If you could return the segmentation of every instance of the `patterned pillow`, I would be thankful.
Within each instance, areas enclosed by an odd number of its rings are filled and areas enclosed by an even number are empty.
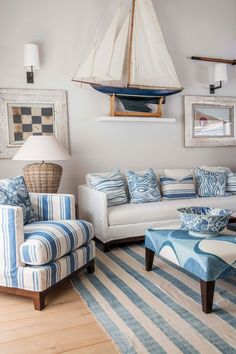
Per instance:
[[[195,198],[196,196],[195,187],[192,175],[188,175],[181,179],[182,180],[178,180],[165,176],[160,176],[160,180],[161,184],[163,197],[166,199],[178,199]]]
[[[125,192],[123,180],[119,169],[118,169],[111,173],[106,176],[91,174],[89,177],[90,183],[93,189],[106,193],[107,197],[108,206],[113,206],[127,203],[128,202],[127,197]]]
[[[198,193],[199,197],[217,197],[226,196],[227,194],[225,193],[226,187],[226,179],[227,173],[224,171],[209,171],[198,168],[195,168],[194,170],[196,178]]]
[[[31,203],[28,191],[26,186],[25,181],[23,176],[18,176],[18,177],[2,180],[0,180],[0,204],[10,205],[14,206],[18,206],[22,208],[23,212],[24,224],[33,223],[36,219],[35,214]]]
[[[226,184],[226,192],[228,192],[234,195],[235,193],[236,195],[236,173],[230,173],[227,175]]]
[[[126,174],[128,185],[129,190],[131,198],[130,202],[133,203],[140,203],[160,201],[161,197],[156,177],[153,170],[150,168],[145,171],[143,175],[134,172],[129,170],[126,170]]]

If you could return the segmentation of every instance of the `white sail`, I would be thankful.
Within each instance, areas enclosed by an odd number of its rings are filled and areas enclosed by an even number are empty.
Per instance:
[[[73,80],[84,81],[92,81],[93,79],[93,67],[95,55],[95,52],[96,48],[94,44],[89,54],[84,63],[81,64],[78,69],[74,76]]]
[[[151,0],[136,0],[135,5],[133,32],[133,38],[131,56],[131,75],[130,84],[137,86],[147,86],[170,87],[176,88],[181,86],[178,79],[173,63],[167,49],[162,32],[157,19],[153,5]]]
[[[112,55],[111,61],[110,63],[109,76],[111,80],[121,80],[122,76],[125,57],[125,52],[126,48],[129,29],[129,16],[127,16],[115,41],[114,48]]]

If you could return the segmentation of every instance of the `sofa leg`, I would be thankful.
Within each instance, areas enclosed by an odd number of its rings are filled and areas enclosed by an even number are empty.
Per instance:
[[[109,243],[102,243],[102,251],[105,252],[109,252],[110,250],[110,248]]]
[[[94,273],[95,269],[95,263],[94,258],[90,263],[90,264],[87,268],[87,272],[90,273]]]
[[[36,311],[37,310],[40,311],[44,309],[45,305],[45,295],[41,292],[36,292],[34,295],[33,299],[34,303],[34,307]]]

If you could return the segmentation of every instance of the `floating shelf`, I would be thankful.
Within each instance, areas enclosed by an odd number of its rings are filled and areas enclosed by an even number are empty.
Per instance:
[[[109,116],[103,116],[105,117],[101,117],[97,118],[97,121],[100,122],[129,122],[134,123],[138,122],[147,123],[160,123],[158,124],[165,123],[174,123],[176,122],[176,118],[158,118],[152,117],[154,118],[146,117],[133,117],[121,116],[117,117]]]

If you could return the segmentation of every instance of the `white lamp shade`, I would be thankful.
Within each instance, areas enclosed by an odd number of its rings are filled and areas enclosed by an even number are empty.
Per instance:
[[[36,44],[30,43],[24,45],[24,67],[27,68],[32,67],[35,69],[33,70],[38,70],[40,67],[39,56],[38,47]]]
[[[215,67],[215,82],[224,81],[222,82],[227,82],[227,65],[223,63],[219,63],[221,64],[216,64]]]
[[[13,160],[32,161],[47,161],[66,160],[71,158],[71,157],[64,147],[61,145],[55,136],[30,136],[21,147],[13,158]]]

